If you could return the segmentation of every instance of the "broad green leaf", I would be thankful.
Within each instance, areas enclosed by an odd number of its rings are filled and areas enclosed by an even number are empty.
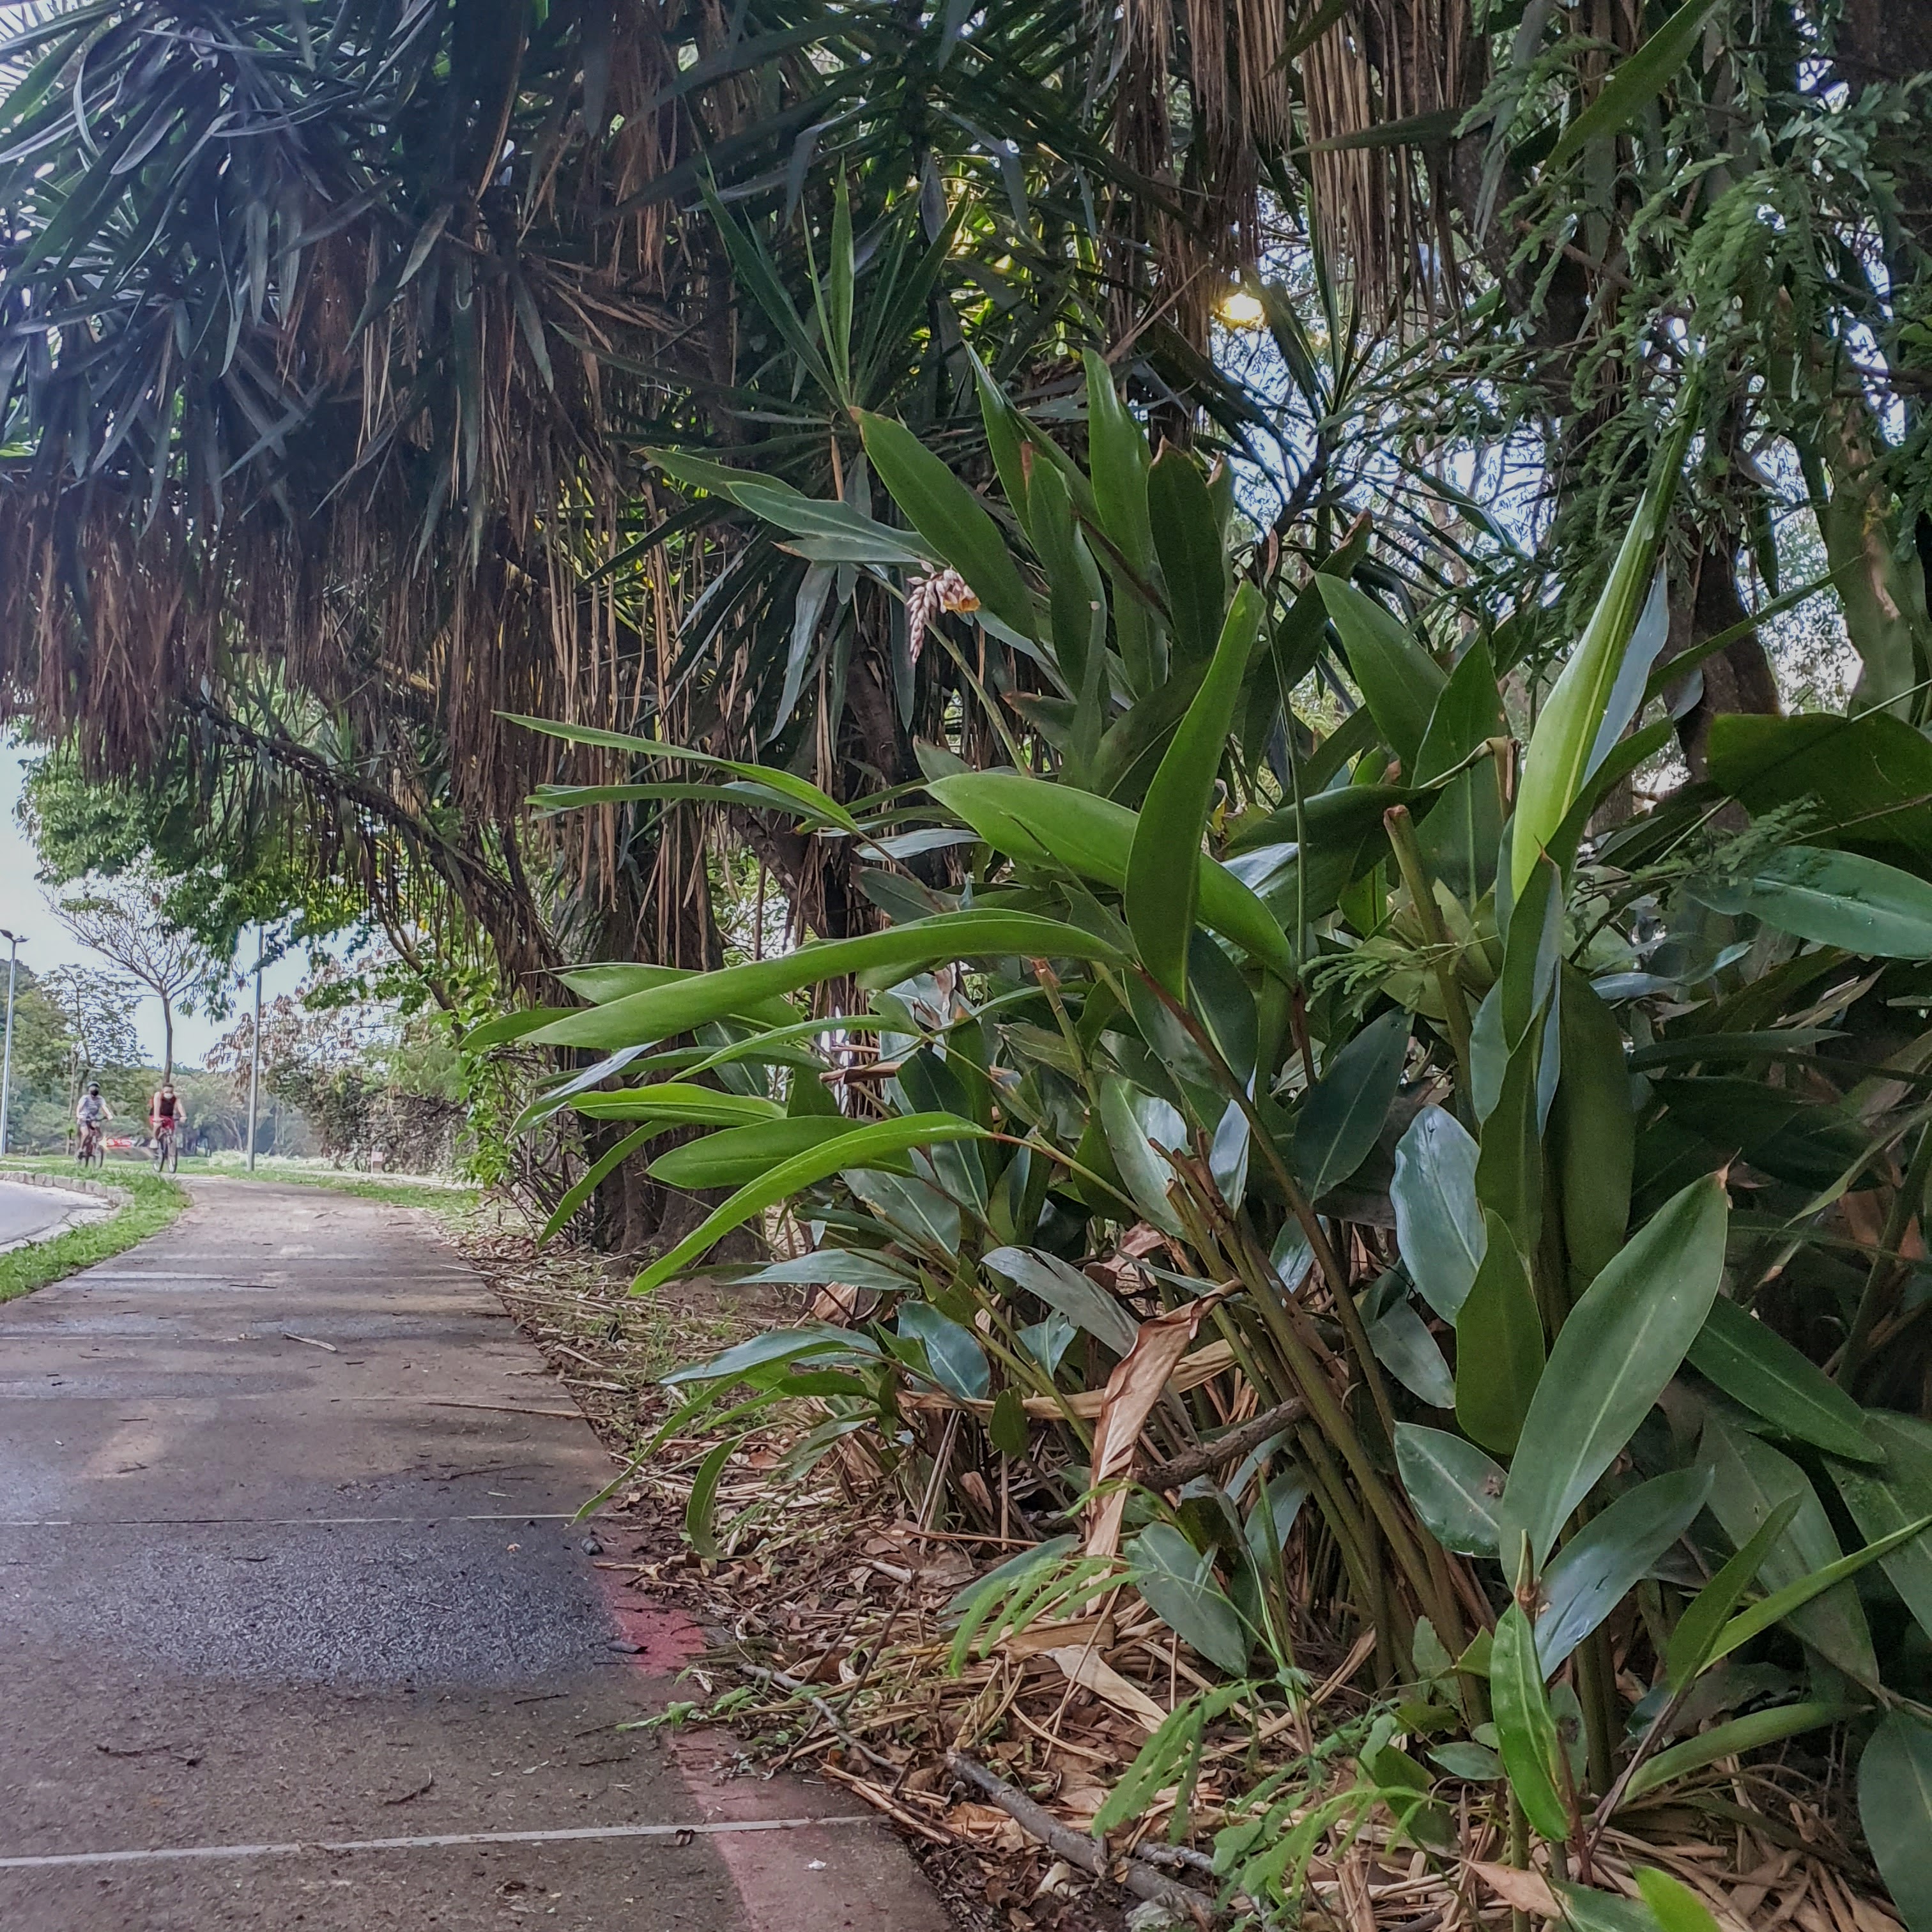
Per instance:
[[[725,771],[794,800],[803,814],[852,832],[859,829],[848,811],[816,784],[781,768],[730,759],[654,739],[507,712],[505,721],[568,742],[625,751],[636,756]],[[616,968],[669,974],[682,969],[663,967]]]
[[[969,346],[966,350],[973,368],[980,402],[982,425],[1000,484],[1023,530],[1033,537],[1035,514],[1024,453],[1028,439],[1027,426],[984,362]],[[1066,490],[1063,479],[1060,491],[1064,498]],[[1051,573],[1052,562],[1042,555]]]
[[[1828,1518],[1803,1468],[1714,1408],[1705,1424],[1702,1452],[1716,1473],[1710,1508],[1734,1545],[1743,1543],[1781,1502],[1796,1498],[1798,1505],[1784,1534],[1771,1545],[1758,1574],[1772,1594],[1801,1584],[1841,1561],[1844,1554]],[[1877,1684],[1878,1669],[1863,1609],[1850,1582],[1841,1582],[1792,1610],[1784,1620],[1796,1634],[1862,1684]]]
[[[585,1094],[574,1100],[573,1110],[589,1117],[656,1120],[668,1126],[679,1124],[735,1126],[777,1119],[783,1112],[776,1102],[755,1096],[742,1095],[682,1082],[662,1082],[640,1087]]]
[[[1802,1498],[1793,1495],[1779,1502],[1688,1605],[1670,1637],[1666,1659],[1666,1680],[1672,1692],[1680,1691],[1707,1666],[1719,1634],[1798,1510]]]
[[[1180,1532],[1166,1522],[1154,1522],[1127,1544],[1124,1552],[1132,1567],[1129,1580],[1158,1617],[1194,1648],[1232,1676],[1244,1676],[1250,1646],[1247,1634],[1234,1604],[1211,1578],[1211,1558],[1198,1554]]]
[[[1076,927],[1028,914],[977,910],[941,914],[852,938],[814,942],[788,953],[684,978],[557,1021],[527,1036],[535,1043],[609,1048],[661,1040],[745,1010],[752,1002],[850,974],[890,973],[896,979],[955,958],[1012,955],[1094,959],[1118,958],[1112,944]]]
[[[1665,442],[1658,470],[1641,502],[1582,638],[1539,712],[1519,781],[1511,849],[1512,890],[1521,894],[1540,856],[1554,839],[1584,787],[1599,733],[1632,635],[1652,584],[1660,545],[1694,420],[1688,397],[1680,402],[1678,423]]]
[[[1556,1880],[1552,1888],[1563,1906],[1563,1923],[1574,1932],[1660,1932],[1657,1918],[1640,1900]]]
[[[1120,891],[1126,885],[1130,856],[1141,815],[1114,801],[1069,786],[1004,770],[960,774],[929,782],[926,789],[994,848],[1030,863],[1055,863],[1080,877]],[[1280,922],[1252,892],[1225,866],[1204,852],[1198,860],[1198,920],[1286,980],[1294,976],[1294,956]]]
[[[1187,950],[1196,918],[1202,834],[1238,698],[1258,627],[1262,600],[1251,584],[1244,583],[1231,608],[1210,668],[1159,766],[1136,826],[1123,895],[1126,916],[1145,970],[1178,999],[1186,995]]]
[[[1909,1932],[1932,1932],[1932,1859],[1927,1854],[1932,1841],[1932,1727],[1912,1713],[1894,1709],[1877,1726],[1860,1757],[1858,1778],[1858,1816],[1874,1860]]]
[[[1314,578],[1347,656],[1349,669],[1381,734],[1401,764],[1404,778],[1412,782],[1432,712],[1449,679],[1406,627],[1379,604],[1341,578],[1322,574]]]
[[[1772,1624],[1785,1621],[1817,1596],[1932,1528],[1932,1514],[1906,1525],[1888,1536],[1788,1585],[1732,1618],[1719,1633],[1711,1652],[1711,1661],[1718,1660]]]
[[[1562,952],[1563,903],[1561,878],[1554,864],[1542,858],[1532,866],[1526,883],[1518,892],[1510,910],[1502,974],[1499,980],[1499,1018],[1504,1051],[1514,1054],[1543,1017],[1555,987]]]
[[[1712,780],[1758,815],[1810,800],[1822,812],[1822,822],[1807,821],[1808,838],[1897,859],[1932,859],[1932,742],[1913,726],[1882,711],[1852,718],[1817,712],[1786,717],[1725,713],[1712,719],[1708,770]]]
[[[974,493],[902,424],[891,418],[860,411],[858,417],[866,453],[881,483],[916,530],[958,571],[988,610],[1023,638],[1033,638],[1039,628],[1033,600],[994,520]]]
[[[1126,1355],[1138,1338],[1138,1326],[1133,1316],[1092,1280],[1058,1258],[1040,1251],[1011,1246],[998,1248],[985,1256],[982,1266],[1015,1282],[1022,1289],[1043,1301],[1120,1356]]]
[[[1163,646],[1156,618],[1147,601],[1155,565],[1147,483],[1151,460],[1145,436],[1115,389],[1105,361],[1090,350],[1084,357],[1094,508],[1101,531],[1120,561],[1108,555],[1103,560],[1114,584],[1114,606],[1117,636],[1130,689],[1143,700],[1153,694],[1166,675]]]
[[[1553,1674],[1574,1650],[1652,1570],[1663,1554],[1686,1532],[1707,1500],[1713,1480],[1708,1468],[1695,1468],[1653,1478],[1617,1498],[1566,1544],[1545,1570],[1540,1583],[1544,1605],[1535,1622],[1538,1649],[1546,1677]]]
[[[900,1304],[897,1319],[898,1334],[921,1343],[935,1382],[961,1400],[984,1400],[990,1388],[990,1371],[983,1348],[971,1333],[926,1301],[909,1298]]]
[[[731,1346],[704,1361],[688,1364],[659,1378],[666,1388],[679,1388],[687,1384],[728,1387],[741,1380],[753,1380],[772,1370],[807,1358],[862,1354],[878,1354],[878,1345],[867,1335],[827,1324],[807,1324],[766,1331]]]
[[[1106,1143],[1126,1192],[1151,1225],[1178,1238],[1182,1231],[1166,1192],[1174,1178],[1172,1170],[1154,1148],[1134,1110],[1133,1088],[1121,1077],[1109,1075],[1102,1079],[1100,1097],[1101,1122]]]
[[[1147,491],[1151,532],[1166,591],[1175,657],[1204,664],[1215,652],[1229,596],[1226,551],[1206,478],[1192,456],[1170,445],[1156,458],[1148,472]]]
[[[694,1552],[701,1558],[716,1561],[722,1553],[713,1533],[712,1522],[717,1490],[730,1457],[739,1445],[736,1439],[729,1438],[718,1442],[705,1456],[693,1480],[683,1521],[686,1536]]]
[[[1472,754],[1486,740],[1509,735],[1492,658],[1486,642],[1479,638],[1469,644],[1436,700],[1409,782],[1418,787],[1431,784]],[[1478,774],[1494,795],[1495,780],[1492,774],[1484,770]]]
[[[1853,1461],[1877,1463],[1886,1454],[1865,1429],[1864,1412],[1855,1401],[1782,1337],[1727,1299],[1720,1296],[1712,1306],[1704,1327],[1688,1353],[1691,1365],[1729,1396],[1774,1425],[1779,1431]]]
[[[1574,1293],[1580,1292],[1616,1256],[1626,1234],[1635,1158],[1636,1127],[1622,1036],[1613,1014],[1580,972],[1566,963],[1561,973],[1562,1063],[1550,1124],[1565,1251]]]
[[[1863,1166],[1868,1136],[1844,1107],[1806,1093],[1766,1085],[1760,1079],[1705,1074],[1694,1077],[1653,1079],[1652,1093],[1667,1106],[1670,1118],[1701,1136],[1714,1148],[1730,1154],[1742,1151],[1754,1167],[1810,1190],[1831,1186],[1845,1171]]]
[[[1375,1356],[1396,1380],[1429,1406],[1444,1410],[1454,1408],[1454,1382],[1437,1342],[1405,1293],[1366,1327],[1367,1336]]]
[[[1870,1541],[1885,1538],[1932,1510],[1932,1426],[1918,1418],[1882,1412],[1864,1412],[1865,1430],[1886,1456],[1882,1469],[1834,1460],[1829,1466],[1836,1486],[1859,1531]],[[1883,1558],[1885,1572],[1924,1633],[1932,1636],[1932,1534],[1910,1540]]]
[[[1779,1706],[1721,1723],[1646,1760],[1634,1774],[1624,1794],[1626,1804],[1666,1786],[1676,1779],[1724,1757],[1746,1753],[1858,1714],[1860,1706],[1815,1701]]]
[[[1018,1390],[1010,1387],[1002,1390],[994,1400],[993,1412],[987,1423],[987,1435],[998,1451],[1010,1457],[1024,1455],[1029,1444],[1029,1425],[1023,1400]]]
[[[1400,1085],[1409,1043],[1408,1015],[1396,1010],[1382,1015],[1360,1030],[1324,1066],[1322,1077],[1304,1100],[1296,1119],[1294,1144],[1294,1168],[1310,1200],[1318,1200],[1354,1174],[1376,1144]]]
[[[479,1054],[491,1048],[513,1042],[568,1015],[575,1010],[566,1007],[544,1007],[503,1013],[469,1029],[461,1037],[464,1050]]]
[[[1653,1868],[1636,1868],[1634,1874],[1642,1900],[1654,1917],[1661,1932],[1719,1932],[1718,1922],[1708,1909],[1691,1889],[1670,1874]]]
[[[631,1154],[664,1129],[656,1124],[648,1124],[626,1136],[594,1162],[566,1192],[551,1213],[538,1234],[537,1246],[544,1246],[568,1222],[599,1186]]]
[[[1444,1547],[1459,1553],[1496,1558],[1499,1552],[1496,1512],[1504,1486],[1504,1471],[1480,1449],[1449,1432],[1405,1422],[1396,1424],[1394,1450],[1404,1492],[1423,1522]]]
[[[614,962],[601,962],[568,969],[558,976],[583,999],[598,1006],[656,988],[690,981],[700,976],[691,970],[656,965]],[[772,1028],[796,1024],[800,1018],[796,1010],[784,998],[774,996],[751,999],[726,1017]]]
[[[1526,1268],[1508,1223],[1493,1210],[1486,1213],[1485,1255],[1456,1318],[1456,1413],[1458,1424],[1472,1439],[1499,1455],[1516,1451],[1545,1368],[1545,1334]]]
[[[1106,629],[1106,590],[1099,568],[1076,522],[1070,497],[1058,468],[1043,464],[1028,494],[1034,544],[1048,576],[1049,616],[1056,658],[1072,698],[1079,703],[1086,691],[1091,655],[1105,650]],[[1096,685],[1095,694],[1105,706],[1106,693]]]
[[[1694,888],[1695,896],[1719,912],[1754,916],[1768,926],[1814,942],[1867,955],[1918,960],[1932,958],[1932,884],[1893,866],[1859,854],[1793,845],[1770,856],[1748,879],[1701,883]]]
[[[1415,1286],[1437,1314],[1454,1323],[1470,1289],[1484,1252],[1486,1234],[1474,1184],[1480,1148],[1468,1132],[1446,1109],[1432,1105],[1423,1107],[1397,1144],[1390,1191],[1400,1254]]]
[[[1667,1202],[1600,1272],[1564,1321],[1526,1423],[1505,1497],[1504,1517],[1528,1534],[1533,1560],[1540,1565],[1571,1513],[1625,1446],[1674,1373],[1706,1319],[1721,1282],[1730,1210],[1723,1183],[1714,1175],[1692,1184]]]
[[[901,1270],[888,1265],[876,1253],[826,1246],[782,1259],[747,1275],[734,1276],[736,1286],[747,1286],[767,1283],[819,1286],[836,1283],[883,1294],[898,1294],[919,1286],[918,1282]]]
[[[865,1127],[866,1122],[840,1116],[782,1117],[717,1132],[666,1152],[650,1166],[650,1177],[671,1186],[688,1189],[743,1186],[782,1162]]]
[[[1695,49],[1715,0],[1686,0],[1686,3],[1612,71],[1592,100],[1565,128],[1546,165],[1552,169],[1560,166],[1594,137],[1614,134],[1628,125],[1666,86]]]
[[[1486,1211],[1494,1211],[1506,1222],[1521,1250],[1534,1252],[1540,1238],[1545,1162],[1538,1107],[1546,1028],[1534,1033],[1502,1062],[1500,1086],[1482,1118],[1482,1137],[1474,1181],[1478,1198]],[[1484,1106],[1486,1018],[1496,1014],[1501,1003],[1494,992],[1479,1010],[1472,1031],[1472,1087],[1479,1111]]]
[[[892,1160],[912,1150],[938,1142],[991,1138],[975,1124],[944,1114],[915,1115],[874,1123],[784,1161],[737,1191],[688,1235],[640,1274],[632,1286],[634,1294],[649,1294],[706,1252],[724,1234],[803,1189],[839,1172]]]
[[[1471,1782],[1485,1783],[1498,1780],[1504,1774],[1500,1756],[1486,1746],[1468,1742],[1454,1742],[1430,1749],[1430,1757],[1452,1776]]]
[[[1520,1605],[1512,1601],[1497,1623],[1490,1657],[1490,1688],[1500,1751],[1512,1790],[1532,1827],[1544,1838],[1560,1842],[1568,1838],[1570,1823],[1561,1790],[1562,1748],[1538,1662],[1534,1633]]]

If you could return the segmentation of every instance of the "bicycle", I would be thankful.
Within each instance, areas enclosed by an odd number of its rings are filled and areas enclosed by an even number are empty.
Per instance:
[[[174,1122],[164,1120],[155,1124],[154,1166],[158,1174],[178,1172],[179,1150],[177,1128]]]
[[[104,1164],[104,1141],[100,1123],[91,1121],[83,1124],[80,1130],[77,1152],[78,1162],[83,1171],[98,1171]]]

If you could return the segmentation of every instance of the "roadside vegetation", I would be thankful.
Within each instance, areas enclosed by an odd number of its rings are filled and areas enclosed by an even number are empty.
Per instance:
[[[114,1256],[170,1226],[190,1202],[185,1188],[146,1170],[117,1166],[102,1175],[89,1177],[116,1190],[124,1197],[105,1217],[74,1226],[46,1240],[33,1242],[0,1254],[0,1302],[8,1300]],[[58,1182],[72,1182],[78,1178],[71,1166],[10,1160],[0,1162],[0,1177],[28,1172]]]
[[[425,1100],[424,1144],[526,1214],[568,1282],[506,1237],[526,1317],[634,1467],[618,1492],[678,1502],[682,1544],[646,1567],[741,1598],[737,1684],[723,1696],[927,1840],[1044,1847],[996,1906],[1016,1932],[1073,1918],[1113,1852],[1131,1893],[1198,1920],[1688,1932],[1753,1923],[1932,1930],[1932,1292],[1922,1227],[1932,1158],[1931,174],[1925,10],[1704,0],[1621,8],[1230,4],[678,8],[352,0],[130,0],[37,8],[1,47],[0,686],[39,748],[27,809],[51,883],[192,940],[201,999],[266,934],[334,962],[274,1028],[273,1084],[352,1150],[402,1131],[375,1090]],[[704,1270],[734,1301],[680,1367],[652,1311]],[[368,994],[400,1014],[389,1077],[331,1031]],[[92,994],[79,985],[43,1097],[72,1090]],[[640,1313],[604,1311],[587,1253],[622,1258]]]

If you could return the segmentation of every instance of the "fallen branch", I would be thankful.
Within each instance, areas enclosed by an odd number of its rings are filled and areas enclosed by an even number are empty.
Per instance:
[[[1140,1479],[1144,1486],[1159,1490],[1172,1490],[1210,1471],[1224,1462],[1243,1456],[1302,1419],[1306,1412],[1304,1402],[1294,1397],[1262,1413],[1212,1439],[1145,1471]]]
[[[890,1793],[880,1786],[828,1762],[816,1766],[817,1772],[850,1789],[884,1814],[902,1826],[934,1844],[950,1850],[956,1848],[961,1841],[957,1838],[923,1820],[893,1799]]]
[[[1112,1878],[1140,1899],[1155,1901],[1184,1914],[1204,1931],[1222,1916],[1214,1901],[1191,1888],[1166,1876],[1132,1852],[1116,1864],[1110,1861],[1102,1844],[1062,1825],[1041,1806],[970,1757],[957,1750],[949,1753],[946,1762],[952,1774],[985,1797],[1063,1860],[1096,1878]]]

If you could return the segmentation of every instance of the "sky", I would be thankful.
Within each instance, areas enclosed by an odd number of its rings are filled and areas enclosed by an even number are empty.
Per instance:
[[[20,962],[39,972],[68,964],[104,970],[107,964],[72,938],[55,916],[46,896],[36,880],[36,856],[16,813],[23,784],[24,757],[10,740],[0,737],[0,926],[21,935]],[[220,1019],[176,1015],[176,1064],[197,1066],[216,1040],[234,1028],[239,1008]],[[152,994],[141,996],[133,1016],[148,1059],[159,1063],[164,1033],[159,1004]],[[304,955],[278,961],[263,974],[264,998],[296,991],[304,977]],[[0,976],[4,976],[4,944],[0,941]],[[0,998],[4,998],[4,976],[0,976]]]

